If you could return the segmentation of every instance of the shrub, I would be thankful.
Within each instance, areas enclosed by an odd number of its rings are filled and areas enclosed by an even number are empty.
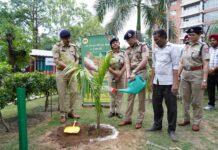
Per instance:
[[[5,62],[1,62],[0,65],[0,86],[1,86],[4,79],[4,78],[8,77],[11,73],[11,69],[12,69],[10,65],[9,64]]]
[[[45,74],[38,72],[33,72],[29,73],[15,73],[10,76],[10,78],[5,78],[3,82],[4,83],[3,86],[5,90],[6,90],[8,95],[10,95],[10,102],[14,102],[14,101],[16,98],[16,88],[21,87],[25,88],[26,90],[26,97],[28,98],[32,95],[36,95],[43,94],[47,97],[45,98],[48,99],[48,97],[52,92],[56,91],[56,81],[54,76],[49,76]]]

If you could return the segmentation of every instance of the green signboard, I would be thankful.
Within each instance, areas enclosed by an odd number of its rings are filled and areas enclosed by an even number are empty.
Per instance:
[[[96,36],[91,36],[85,37],[81,39],[82,60],[83,65],[92,73],[96,71],[97,71],[100,61],[107,53],[111,48],[110,47],[109,42],[112,37],[112,35],[94,35]],[[107,77],[105,77],[105,80],[101,95],[101,101],[102,105],[107,106],[109,106],[110,102],[109,94],[106,87],[108,86],[107,81]],[[92,106],[94,105],[94,101],[89,98],[84,98],[83,101],[83,105],[86,106]]]

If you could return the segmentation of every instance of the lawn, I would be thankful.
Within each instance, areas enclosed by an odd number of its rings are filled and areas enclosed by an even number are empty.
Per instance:
[[[191,126],[183,127],[177,127],[177,135],[179,142],[175,143],[171,141],[168,137],[167,132],[167,128],[166,111],[164,117],[163,130],[159,132],[153,133],[147,132],[146,129],[151,127],[153,120],[153,114],[152,105],[147,99],[146,104],[146,110],[145,117],[142,128],[138,130],[134,129],[134,124],[129,126],[121,127],[117,125],[121,120],[117,118],[107,118],[108,113],[110,109],[104,108],[103,111],[102,123],[110,124],[114,126],[119,130],[120,134],[117,140],[108,141],[104,142],[98,142],[79,147],[77,148],[83,150],[95,149],[100,150],[104,149],[111,150],[117,149],[118,150],[130,150],[134,149],[139,150],[146,150],[144,149],[156,150],[155,146],[150,146],[146,145],[146,141],[150,141],[156,144],[166,147],[178,147],[184,150],[213,150],[217,149],[218,145],[218,110],[210,111],[204,111],[204,118],[201,124],[201,131],[197,133],[191,131]],[[50,116],[50,112],[44,113],[44,98],[39,99],[30,101],[27,102],[28,122],[28,134],[29,150],[40,150],[55,149],[44,145],[40,143],[40,139],[48,132],[57,128],[62,125],[59,122],[59,114],[57,111],[57,96],[53,96],[53,106],[54,112],[52,117]],[[17,117],[17,107],[14,105],[8,105],[2,112],[7,121],[12,128],[12,131],[9,133],[5,133],[3,129],[0,129],[0,150],[12,150],[19,149],[18,141],[17,124],[16,125]],[[76,111],[82,116],[78,123],[85,124],[95,123],[95,112],[94,108],[85,108],[81,107],[81,101],[77,101],[76,106]],[[182,119],[182,105],[180,101],[178,101],[178,121]],[[136,120],[136,112],[138,104],[136,99],[135,107],[133,117],[133,124]],[[124,112],[127,104],[126,96],[124,97],[122,108],[122,112]],[[72,120],[68,120],[68,123],[74,121]],[[207,102],[205,99],[205,105]],[[77,149],[76,147],[71,149]],[[167,109],[164,107],[165,111]]]

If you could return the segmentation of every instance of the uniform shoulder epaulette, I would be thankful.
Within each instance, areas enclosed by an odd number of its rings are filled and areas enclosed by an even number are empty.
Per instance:
[[[68,44],[71,46],[77,47],[78,46],[72,43]]]

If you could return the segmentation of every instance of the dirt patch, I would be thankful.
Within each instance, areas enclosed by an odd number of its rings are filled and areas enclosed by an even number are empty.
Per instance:
[[[47,117],[48,119],[47,115],[48,117],[47,113],[42,112],[42,113],[33,114],[27,115],[27,127],[29,128],[34,127],[38,124],[45,120]],[[18,132],[18,117],[11,117],[13,118],[5,119],[5,121],[8,125],[10,129],[10,132]],[[0,123],[0,137],[1,135],[1,134],[5,134],[5,128],[1,122]]]
[[[60,127],[56,130],[55,130],[48,136],[51,140],[56,142],[57,143],[63,148],[75,146],[77,146],[81,144],[88,144],[90,140],[90,139],[94,139],[98,137],[104,137],[112,134],[112,130],[107,128],[100,128],[99,133],[98,135],[97,131],[94,126],[83,125],[79,125],[80,127],[80,132],[77,134],[68,134],[64,133],[64,127]]]
[[[144,149],[143,145],[145,144],[144,133],[143,129],[138,130],[124,131],[119,131],[119,134],[117,138],[112,140],[103,141],[99,141],[91,142],[87,141],[83,143],[78,144],[77,142],[76,145],[70,144],[73,146],[69,147],[62,147],[56,140],[51,138],[51,134],[53,134],[57,133],[57,128],[56,130],[50,131],[48,132],[44,135],[39,138],[37,143],[40,143],[41,147],[45,149],[52,149],[50,148],[57,150],[130,150],[128,149],[135,150]],[[75,138],[80,138],[77,136],[75,136]],[[73,142],[72,140],[69,142]]]

